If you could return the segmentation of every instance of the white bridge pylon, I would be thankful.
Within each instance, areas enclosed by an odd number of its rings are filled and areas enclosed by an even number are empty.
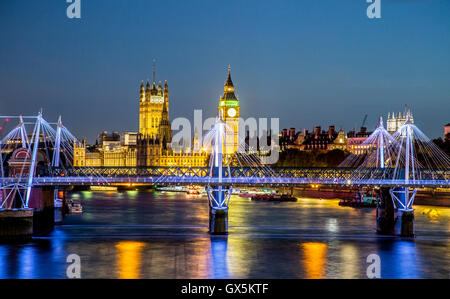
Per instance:
[[[450,158],[429,138],[415,125],[411,122],[410,111],[406,116],[406,121],[397,131],[393,136],[399,145],[395,166],[394,179],[404,180],[406,185],[425,179],[425,175],[422,169],[429,169],[446,170],[450,168]],[[417,189],[403,188],[395,188],[391,190],[391,195],[401,210],[407,211],[411,211],[417,191]],[[435,179],[433,172],[430,179]]]
[[[74,144],[81,144],[77,139],[62,123],[61,115],[56,123],[49,123],[43,117],[42,112],[39,112],[37,116],[0,116],[0,118],[18,119],[19,124],[0,140],[1,176],[2,180],[0,187],[2,191],[2,195],[0,208],[12,208],[14,199],[17,195],[21,198],[23,208],[28,208],[34,180],[36,176],[36,169],[38,164],[39,152],[45,153],[45,164],[48,168],[69,167],[73,165],[73,156]],[[25,149],[26,154],[23,157],[21,169],[13,174],[13,178],[17,183],[3,184],[5,176],[4,166],[6,157],[3,153],[13,153],[20,148]],[[32,134],[28,136],[26,125],[33,126]],[[11,173],[8,178],[11,179]]]
[[[408,111],[405,122],[392,136],[384,129],[382,117],[376,129],[360,146],[363,150],[363,153],[355,154],[351,154],[339,167],[353,167],[357,169],[350,180],[355,182],[367,179],[372,179],[375,174],[380,171],[390,171],[390,179],[398,185],[401,182],[400,186],[391,189],[390,193],[395,206],[404,211],[411,211],[418,188],[410,188],[404,186],[415,185],[426,180],[435,180],[439,174],[439,170],[446,171],[450,168],[450,158],[411,121],[410,114]],[[373,172],[362,171],[369,168],[374,168]]]
[[[394,137],[384,128],[382,116],[380,117],[379,122],[375,130],[363,143],[359,145],[360,151],[359,153],[349,155],[340,165],[340,167],[350,167],[359,169],[376,168],[382,169],[395,167],[395,161],[398,149],[398,144]],[[357,179],[361,179],[360,175],[364,171],[356,171],[354,178]],[[371,177],[363,177],[368,179]]]
[[[231,174],[229,156],[226,151],[228,147],[226,145],[227,135],[231,135],[235,133],[232,130],[223,120],[221,114],[217,119],[215,124],[210,131],[204,138],[204,146],[210,149],[211,154],[210,161],[209,176],[216,179],[216,184],[207,186],[207,192],[211,208],[215,210],[227,210],[232,192],[232,185],[226,186],[225,187],[224,182],[225,175],[231,180]],[[223,163],[225,159],[225,166]]]

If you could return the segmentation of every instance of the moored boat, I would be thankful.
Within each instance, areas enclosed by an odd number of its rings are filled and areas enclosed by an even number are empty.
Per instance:
[[[79,202],[75,202],[72,200],[71,200],[67,203],[68,207],[68,212],[71,214],[81,214],[83,213],[83,209],[81,203]]]
[[[377,205],[377,197],[373,196],[368,196],[368,195],[361,192],[356,192],[354,198],[352,199],[343,199],[339,202],[339,206],[349,207],[360,208],[375,208]]]
[[[253,195],[251,198],[252,201],[262,201],[281,202],[296,202],[297,200],[297,198],[290,196],[286,194],[272,194],[270,195]]]
[[[201,188],[200,186],[190,185],[192,186],[188,186],[186,190],[187,194],[192,195],[197,195],[201,194]]]
[[[115,192],[119,189],[115,186],[90,186],[90,191],[101,192]]]

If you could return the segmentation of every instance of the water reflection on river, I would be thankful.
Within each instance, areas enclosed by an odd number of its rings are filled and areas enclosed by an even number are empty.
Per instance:
[[[0,245],[0,278],[66,278],[66,257],[70,254],[78,254],[81,258],[82,277],[87,278],[366,278],[367,256],[376,252],[381,258],[382,278],[449,278],[450,260],[450,208],[416,207],[416,223],[418,238],[413,240],[376,236],[375,231],[375,211],[368,209],[355,209],[338,207],[337,201],[310,199],[301,199],[295,203],[251,202],[246,198],[233,197],[229,216],[230,232],[228,236],[211,237],[207,234],[208,208],[206,198],[178,193],[157,193],[131,191],[119,193],[99,193],[85,192],[70,194],[82,200],[85,212],[82,216],[71,215],[64,219],[64,225],[58,227],[48,236],[37,239],[28,244],[16,245]]]

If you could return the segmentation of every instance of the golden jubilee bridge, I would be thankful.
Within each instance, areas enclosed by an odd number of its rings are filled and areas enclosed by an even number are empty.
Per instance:
[[[413,221],[413,205],[415,196],[418,190],[425,187],[450,187],[450,158],[444,153],[410,121],[408,114],[405,122],[393,136],[384,129],[382,118],[374,132],[361,146],[366,149],[365,155],[351,155],[337,168],[307,168],[269,167],[261,162],[257,155],[248,154],[245,148],[240,148],[233,158],[233,166],[227,160],[225,141],[233,132],[219,115],[216,123],[203,139],[203,144],[211,151],[209,167],[73,167],[74,155],[74,145],[79,143],[78,139],[62,124],[61,117],[54,123],[46,122],[41,112],[37,116],[23,117],[8,116],[3,118],[18,119],[17,126],[0,140],[1,169],[0,188],[2,192],[0,211],[17,207],[17,202],[21,203],[20,208],[27,209],[40,206],[40,197],[33,194],[33,190],[45,188],[55,190],[64,186],[135,184],[148,185],[204,185],[207,191],[210,208],[210,232],[217,234],[226,233],[228,228],[228,209],[233,186],[290,186],[315,184],[333,186],[364,187],[376,187],[380,188],[381,217],[391,210],[400,226],[397,233],[406,236],[413,234],[414,229],[407,228]],[[27,124],[31,129],[27,131]]]
[[[260,167],[233,167],[225,168],[223,178],[211,177],[211,167],[99,167],[48,168],[40,166],[36,170],[36,174],[31,183],[36,186],[44,186],[48,185],[59,186],[86,185],[133,184],[156,185],[211,185],[226,184],[246,186],[288,186],[318,184],[332,186],[352,186],[361,187],[365,186],[380,187],[408,187],[412,188],[433,187],[444,187],[450,185],[450,169],[417,169],[415,176],[410,175],[410,179],[396,178],[395,168],[357,168],[347,167],[325,168],[271,167],[270,175]],[[3,178],[4,183],[14,183],[17,178]]]

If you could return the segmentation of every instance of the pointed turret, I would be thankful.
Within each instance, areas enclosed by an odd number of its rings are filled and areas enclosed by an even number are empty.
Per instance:
[[[167,111],[167,117],[169,120],[169,90],[167,80],[165,80],[164,87],[163,98],[164,96],[164,103],[166,107]]]
[[[156,86],[156,82],[153,82],[152,84],[151,91],[151,95],[157,95],[158,91]]]
[[[231,78],[231,67],[229,64],[228,69],[228,74],[227,79],[224,86],[224,91],[227,92],[234,92],[234,85]]]
[[[151,92],[151,85],[150,87],[149,79],[147,79],[147,82],[145,90],[145,97],[147,101],[149,101]]]
[[[168,97],[168,92],[169,92],[167,80],[165,80],[164,89],[164,95],[166,96],[167,95]]]
[[[228,74],[227,79],[224,85],[224,94],[221,98],[221,101],[235,101],[237,102],[238,100],[234,92],[234,85],[231,78],[231,66],[229,66],[228,69]]]
[[[139,99],[142,103],[145,99],[145,90],[143,80],[141,82],[139,95]]]
[[[405,124],[413,124],[412,116],[410,112],[410,111],[409,109],[406,113],[405,120]]]
[[[172,141],[172,137],[171,126],[169,119],[168,107],[168,103],[166,106],[166,101],[163,106],[163,107],[160,124],[159,125],[159,136],[161,137],[162,145],[164,149],[167,149],[169,145]]]

